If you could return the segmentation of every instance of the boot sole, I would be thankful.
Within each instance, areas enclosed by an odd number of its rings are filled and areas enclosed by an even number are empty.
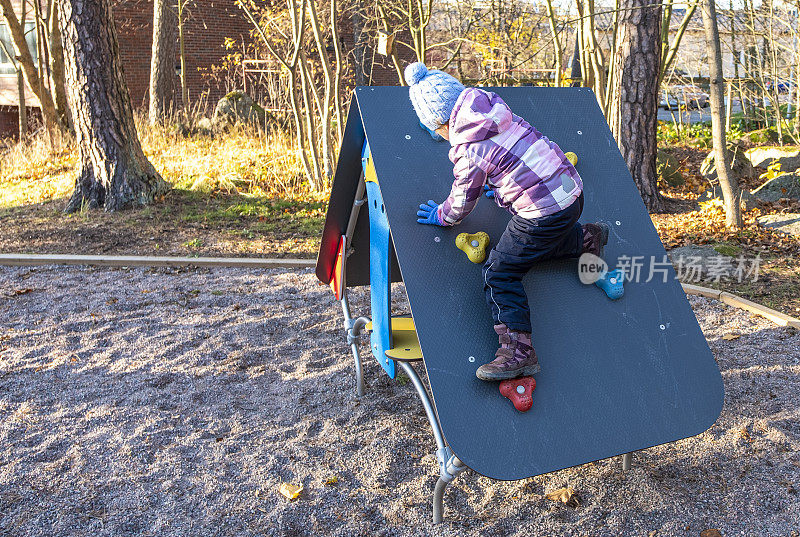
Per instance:
[[[517,370],[505,372],[489,373],[484,373],[476,370],[476,377],[485,381],[497,381],[508,380],[521,377],[531,376],[539,372],[541,369],[540,365],[536,364],[537,365],[526,366]]]

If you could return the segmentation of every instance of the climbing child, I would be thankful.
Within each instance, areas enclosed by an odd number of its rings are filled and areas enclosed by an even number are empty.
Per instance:
[[[419,223],[446,226],[455,225],[467,216],[485,191],[513,215],[505,231],[490,253],[482,271],[487,303],[491,309],[500,346],[493,361],[480,367],[476,374],[482,380],[495,381],[536,374],[541,369],[531,342],[530,308],[521,280],[531,267],[544,260],[578,256],[588,252],[600,257],[608,239],[609,227],[603,223],[578,224],[583,206],[582,181],[575,168],[556,144],[549,140],[523,119],[515,115],[498,95],[476,88],[466,88],[452,76],[437,70],[428,71],[423,63],[409,64],[405,71],[411,101],[423,127],[451,143],[449,158],[453,162],[455,179],[448,197],[441,205],[430,200],[421,206],[417,214]]]

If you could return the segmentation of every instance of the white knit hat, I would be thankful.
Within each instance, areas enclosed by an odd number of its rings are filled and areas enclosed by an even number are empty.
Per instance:
[[[448,123],[453,109],[458,98],[465,88],[460,82],[450,75],[438,70],[429,71],[423,63],[416,62],[407,66],[405,70],[405,78],[409,86],[409,95],[413,106],[422,124],[432,131]]]

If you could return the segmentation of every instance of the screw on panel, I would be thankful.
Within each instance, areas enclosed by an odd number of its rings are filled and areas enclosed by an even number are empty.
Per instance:
[[[621,225],[621,221],[618,220],[614,223],[618,226],[620,226]]]
[[[469,362],[475,362],[475,357],[473,356],[469,356],[468,359]]]
[[[667,327],[663,324],[659,325],[659,327],[661,330],[665,330],[666,328]]]
[[[580,131],[577,131],[578,136],[579,135],[582,135],[582,131],[578,130]]]
[[[517,386],[516,390],[518,394],[522,394],[526,391],[525,390],[524,386],[520,386],[522,385],[518,386]]]
[[[435,236],[434,239],[434,241],[438,243],[438,242],[442,241],[441,240],[439,236]]]
[[[405,139],[408,140],[412,139],[411,138],[411,136],[409,135],[405,135]]]

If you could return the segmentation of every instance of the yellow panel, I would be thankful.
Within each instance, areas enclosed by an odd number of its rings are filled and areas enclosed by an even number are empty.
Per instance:
[[[392,317],[391,321],[392,323],[392,328],[393,332],[398,330],[402,331],[407,330],[415,331],[415,327],[414,322],[412,317]],[[365,329],[368,331],[372,331],[372,322],[370,322],[365,325]]]
[[[402,361],[413,361],[422,359],[421,349],[415,331],[403,330],[393,330],[392,337],[394,348],[386,351],[386,356],[389,358]]]
[[[412,317],[394,317],[391,319],[392,325],[392,342],[394,347],[386,352],[386,356],[389,358],[402,361],[415,361],[423,359],[419,343],[416,334],[414,322]],[[372,331],[372,321],[365,326],[366,331]]]
[[[364,174],[366,182],[371,182],[378,183],[377,177],[373,161],[371,157],[367,160],[367,166]]]

